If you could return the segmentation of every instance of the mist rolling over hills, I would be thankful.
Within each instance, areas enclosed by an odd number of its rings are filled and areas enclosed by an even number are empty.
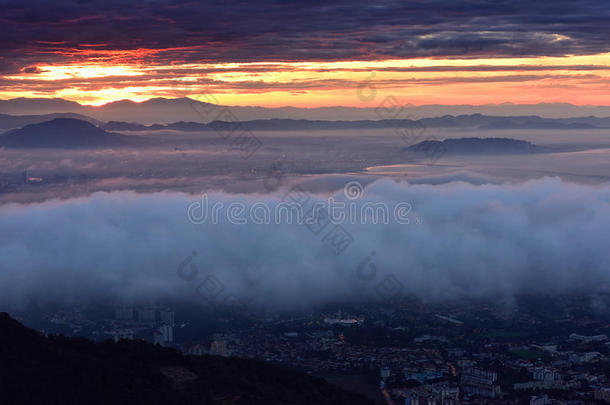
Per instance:
[[[291,404],[580,405],[610,403],[610,43],[607,38],[610,4],[601,0],[516,2],[483,0],[275,2],[260,1],[186,2],[69,1],[31,2],[4,1],[0,47],[0,404],[16,404]]]

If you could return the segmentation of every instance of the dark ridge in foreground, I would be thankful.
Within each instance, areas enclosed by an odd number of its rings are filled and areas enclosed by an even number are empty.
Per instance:
[[[463,155],[467,154],[471,155],[476,154],[486,155],[487,154],[514,154],[541,153],[547,151],[543,147],[535,145],[528,141],[518,140],[507,138],[479,138],[474,137],[470,138],[447,139],[443,141],[431,140],[423,141],[405,148],[406,151],[418,153],[429,153],[433,150],[435,154],[441,153],[448,154]]]
[[[123,146],[129,144],[129,137],[111,132],[107,132],[86,121],[70,118],[57,118],[50,121],[34,124],[27,125],[23,128],[9,131],[0,136],[0,145],[9,148],[84,148],[107,147]]]
[[[115,404],[165,404],[245,404],[372,404],[367,399],[334,386],[321,379],[261,362],[213,356],[185,356],[176,351],[141,341],[127,341],[98,343],[82,338],[69,338],[61,336],[44,336],[13,319],[6,312],[0,315],[0,404],[60,404],[64,405],[77,404],[100,405]]]

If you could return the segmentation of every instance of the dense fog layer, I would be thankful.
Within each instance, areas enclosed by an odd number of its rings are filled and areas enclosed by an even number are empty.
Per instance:
[[[412,184],[387,179],[372,182],[354,195],[339,189],[333,195],[312,194],[281,188],[270,194],[228,194],[217,192],[203,196],[172,192],[141,194],[130,192],[96,193],[86,197],[26,204],[7,204],[0,206],[0,300],[2,306],[22,305],[30,298],[82,302],[104,298],[127,302],[175,298],[205,305],[233,302],[269,308],[301,308],[336,300],[387,300],[405,293],[431,300],[466,297],[498,297],[509,301],[514,294],[522,292],[558,293],[602,290],[610,279],[610,184],[586,185],[565,182],[553,177],[513,184],[477,185],[461,182],[438,184]],[[372,209],[362,217],[338,219],[319,230],[309,222],[298,223],[295,214],[260,222],[266,208],[273,214],[281,202],[298,201],[307,209],[315,201],[328,204],[330,200],[362,214],[364,204],[379,203],[388,208],[389,217],[371,224]],[[351,242],[338,251],[331,232],[339,224]],[[202,197],[209,210],[216,203],[217,219],[203,216]],[[242,208],[230,213],[230,205]]]

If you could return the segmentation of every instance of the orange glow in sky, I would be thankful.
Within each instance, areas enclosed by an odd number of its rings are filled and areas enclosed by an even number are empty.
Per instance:
[[[392,95],[407,103],[417,104],[462,104],[564,102],[579,104],[610,105],[610,54],[584,56],[478,59],[413,59],[374,61],[316,62],[276,62],[150,65],[143,62],[143,56],[155,54],[150,50],[139,50],[131,52],[105,53],[99,51],[82,59],[76,53],[74,59],[81,61],[68,65],[41,65],[32,73],[23,72],[2,76],[6,83],[0,90],[0,99],[20,97],[58,97],[86,104],[98,105],[122,99],[140,101],[155,97],[189,97],[203,100],[206,94],[211,94],[223,105],[295,106],[308,107],[341,105],[365,107],[385,96]]]

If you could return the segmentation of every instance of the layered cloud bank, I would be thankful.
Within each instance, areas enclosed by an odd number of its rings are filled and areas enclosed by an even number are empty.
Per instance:
[[[355,89],[366,83],[376,86],[382,96],[393,96],[414,104],[457,104],[557,102],[610,105],[607,88],[610,45],[607,40],[608,2],[597,0],[562,0],[529,2],[476,0],[464,1],[435,0],[411,2],[388,0],[381,2],[336,0],[331,2],[223,1],[129,2],[124,0],[83,2],[74,0],[32,1],[3,0],[0,69],[0,97],[59,97],[96,104],[125,99],[142,101],[150,98],[191,96],[205,101],[206,95],[214,94],[222,104],[308,107],[338,105],[377,107],[382,97],[373,106],[355,97]]]
[[[140,195],[131,192],[97,193],[87,198],[26,205],[5,205],[0,207],[0,306],[21,305],[31,298],[75,302],[102,299],[137,301],[176,298],[203,305],[237,303],[270,308],[300,308],[337,300],[388,300],[405,293],[432,300],[449,298],[494,296],[509,299],[518,292],[551,293],[599,291],[610,281],[610,250],[606,247],[610,234],[610,185],[596,187],[571,184],[555,179],[543,179],[515,185],[474,185],[463,183],[436,185],[411,185],[388,180],[378,181],[355,193],[341,190],[331,196],[335,202],[364,215],[369,221],[335,218],[335,223],[315,221],[289,221],[287,215],[277,221],[252,221],[253,206],[269,208],[274,213],[279,204],[296,201],[306,208],[316,201],[327,202],[329,197],[285,190],[269,195],[206,194],[209,205],[223,205],[216,221],[193,221],[192,209],[201,207],[202,196],[171,193]],[[366,203],[389,206],[389,221],[370,222],[373,210],[362,209]],[[227,215],[230,206],[241,206],[245,224]],[[393,209],[402,205],[401,220],[397,220]]]

